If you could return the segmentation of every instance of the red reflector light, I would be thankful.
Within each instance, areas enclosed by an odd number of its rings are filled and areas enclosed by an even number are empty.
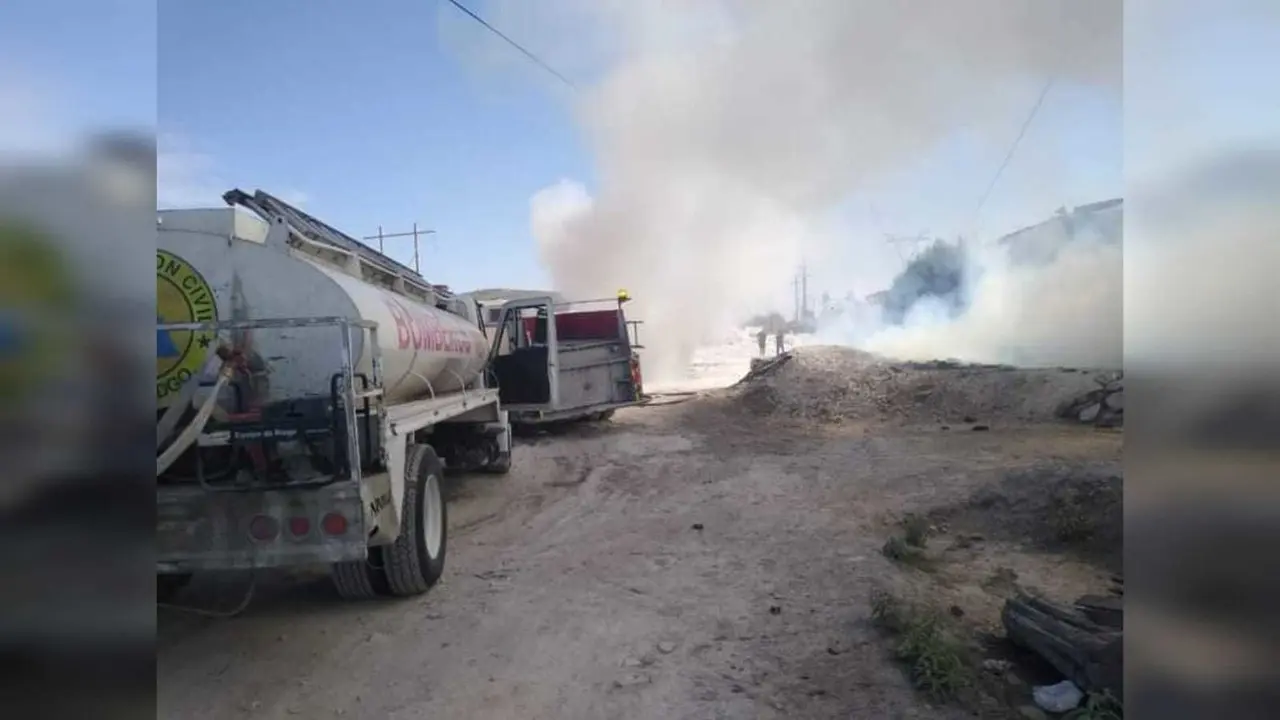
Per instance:
[[[322,521],[322,527],[325,533],[333,536],[342,535],[347,531],[348,525],[347,519],[341,513],[330,513],[325,515]]]
[[[264,515],[259,515],[254,517],[249,526],[249,532],[252,538],[259,541],[268,541],[274,539],[279,533],[279,524],[274,518]]]
[[[290,532],[293,536],[298,537],[304,536],[308,534],[310,530],[310,523],[308,518],[304,517],[294,517],[289,520],[289,526]]]

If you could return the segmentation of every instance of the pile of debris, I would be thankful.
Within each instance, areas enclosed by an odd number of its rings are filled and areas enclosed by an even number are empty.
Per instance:
[[[1063,419],[1106,428],[1122,427],[1124,414],[1124,394],[1123,371],[1100,375],[1094,379],[1099,387],[1062,403],[1058,407],[1056,415]]]
[[[983,365],[944,360],[923,363],[894,361],[853,348],[834,346],[805,346],[773,358],[753,360],[750,372],[731,389],[731,397],[750,414],[787,417],[809,422],[834,423],[863,420],[874,420],[949,428],[967,424],[984,429],[999,423],[1053,422],[1055,409],[1087,394],[1093,386],[1089,372],[1063,369],[1024,369],[1003,365]],[[1102,416],[1107,423],[1116,415],[1110,409]]]
[[[733,395],[755,415],[782,415],[798,419],[825,422],[837,422],[862,416],[883,404],[883,398],[876,398],[878,391],[892,381],[892,373],[882,360],[868,353],[850,348],[817,346],[796,349],[773,358],[753,362],[751,371],[732,387]]]
[[[1070,606],[1028,593],[1022,593],[1006,602],[1002,614],[1002,622],[1008,638],[1015,644],[1036,653],[1065,678],[1060,683],[1035,688],[1033,699],[1042,709],[1055,713],[1069,712],[1081,706],[1089,698],[1088,705],[1118,704],[1123,695],[1123,586],[1108,596],[1085,595]],[[1096,712],[1087,717],[1100,717]]]

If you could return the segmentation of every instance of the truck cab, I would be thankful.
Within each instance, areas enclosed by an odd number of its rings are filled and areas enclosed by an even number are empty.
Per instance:
[[[548,295],[505,302],[498,325],[492,329],[492,366],[503,406],[509,413],[513,424],[528,426],[577,420],[606,419],[620,408],[643,402],[642,376],[640,370],[638,332],[640,322],[627,319],[624,306],[631,298],[622,290],[615,298],[560,303]]]

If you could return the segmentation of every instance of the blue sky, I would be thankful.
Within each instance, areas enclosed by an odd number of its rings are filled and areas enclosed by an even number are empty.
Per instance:
[[[156,127],[170,164],[188,185],[173,192],[217,203],[217,193],[233,185],[260,187],[304,199],[308,209],[353,234],[407,229],[416,221],[439,232],[424,250],[424,274],[459,287],[496,284],[535,285],[543,282],[528,224],[528,198],[539,189],[566,177],[592,184],[592,166],[564,100],[536,82],[496,82],[462,63],[438,28],[441,0],[165,2],[159,18],[152,0],[8,0],[0,13],[0,102],[0,122],[0,134],[8,147],[104,127]],[[1268,94],[1255,92],[1278,51],[1262,52],[1265,23],[1244,20],[1226,8],[1208,16],[1191,13],[1197,3],[1147,3],[1127,4],[1128,136],[1121,135],[1116,107],[1076,88],[1056,86],[984,212],[983,233],[1004,231],[1052,209],[1019,205],[1018,190],[1040,181],[1024,173],[1026,153],[1057,151],[1063,161],[1057,192],[1068,205],[1119,193],[1121,147],[1131,168],[1168,156],[1166,146],[1209,134],[1252,141],[1268,138],[1274,113],[1259,105]],[[849,200],[839,218],[852,234],[954,232],[973,227],[972,207],[1003,152],[957,138],[911,171]],[[1138,16],[1153,8],[1167,8],[1163,22]],[[392,252],[407,259],[407,245]]]
[[[161,145],[188,184],[174,193],[218,202],[217,193],[233,185],[258,187],[305,199],[306,208],[354,235],[407,229],[416,221],[439,232],[424,248],[424,274],[457,287],[497,284],[536,285],[543,281],[527,219],[532,193],[565,177],[592,184],[592,165],[563,97],[548,93],[546,84],[496,81],[465,66],[438,28],[441,0],[165,2],[158,18],[151,0],[9,0],[0,26],[0,91],[40,92],[46,105],[43,114],[13,103],[1,113],[0,132],[48,127],[76,134],[93,127],[159,125]],[[1076,88],[1055,86],[983,215],[982,234],[1002,232],[1052,210],[1018,202],[1019,191],[1039,181],[1026,173],[1028,153],[1056,151],[1063,161],[1055,192],[1069,205],[1120,193],[1122,148],[1130,165],[1162,155],[1155,133],[1262,135],[1270,124],[1256,103],[1193,102],[1179,104],[1169,123],[1135,122],[1133,108],[1168,108],[1168,94],[1247,96],[1268,64],[1259,53],[1259,22],[1240,22],[1225,10],[1221,15],[1177,15],[1153,37],[1154,24],[1132,22],[1140,10],[1128,10],[1127,61],[1132,68],[1151,55],[1133,52],[1139,41],[1165,50],[1142,77],[1168,79],[1170,88],[1126,87],[1130,136],[1121,135],[1116,106]],[[973,226],[972,209],[1004,150],[957,138],[911,171],[850,199],[839,216],[851,234],[957,232]],[[391,250],[405,260],[408,246]],[[1027,87],[1028,107],[1037,89]]]
[[[433,281],[463,288],[502,283],[536,285],[544,282],[528,231],[528,201],[537,190],[564,175],[590,180],[590,162],[579,146],[569,112],[536,86],[516,87],[500,95],[485,91],[438,40],[436,0],[385,2],[313,2],[309,12],[298,11],[303,2],[224,0],[216,3],[171,3],[160,13],[158,112],[162,144],[181,144],[183,152],[202,159],[204,173],[232,183],[305,198],[306,209],[352,235],[373,235],[380,224],[386,232],[408,231],[415,222],[438,233],[423,244],[422,273]],[[410,240],[389,241],[388,251],[406,261],[411,255]]]

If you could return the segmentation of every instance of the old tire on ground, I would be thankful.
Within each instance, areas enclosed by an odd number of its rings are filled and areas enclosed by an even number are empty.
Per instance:
[[[334,563],[331,567],[331,578],[340,597],[349,600],[367,600],[387,596],[390,592],[385,571],[381,566],[379,548],[370,548],[370,557],[366,560],[359,560]]]
[[[439,579],[443,572],[447,547],[447,513],[440,484],[444,467],[433,449],[426,445],[411,445],[407,454],[401,531],[395,542],[383,549],[384,566],[391,594],[402,597],[420,595],[430,589]]]

